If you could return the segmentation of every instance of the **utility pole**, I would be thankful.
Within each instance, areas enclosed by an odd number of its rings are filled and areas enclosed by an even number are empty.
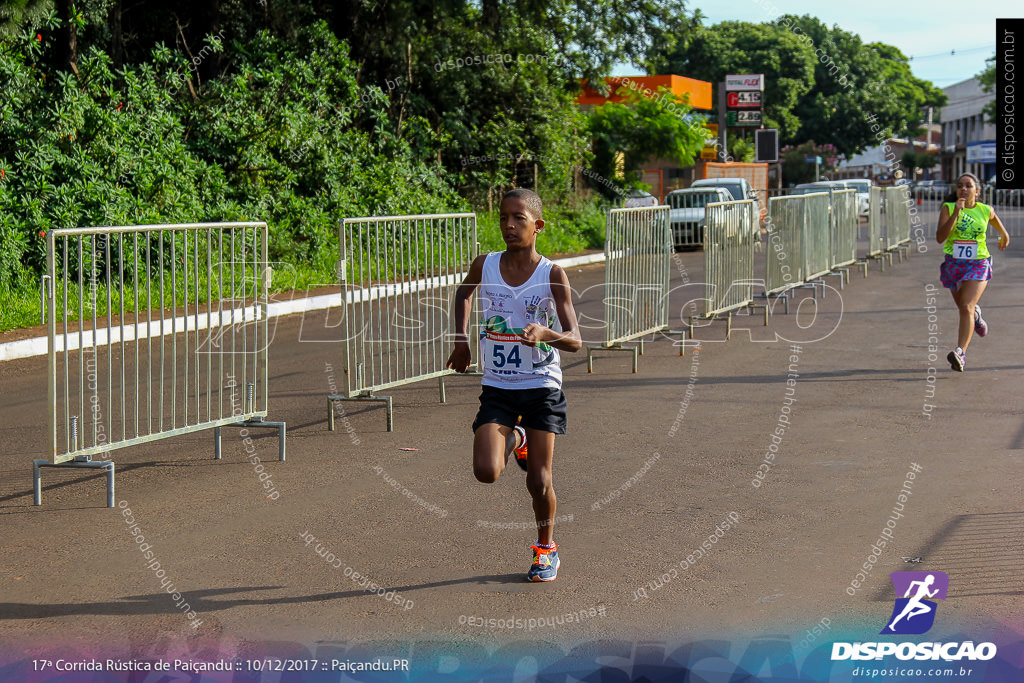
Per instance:
[[[726,95],[725,82],[723,81],[717,84],[718,91],[717,96],[718,125],[719,141],[719,161],[725,162],[728,156],[727,147],[727,140]]]

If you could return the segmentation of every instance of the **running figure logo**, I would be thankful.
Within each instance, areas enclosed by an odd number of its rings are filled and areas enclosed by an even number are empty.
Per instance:
[[[923,634],[931,628],[935,618],[937,603],[927,598],[945,600],[948,590],[949,578],[943,571],[930,572],[894,572],[890,574],[897,597],[887,626],[879,633],[884,634]]]

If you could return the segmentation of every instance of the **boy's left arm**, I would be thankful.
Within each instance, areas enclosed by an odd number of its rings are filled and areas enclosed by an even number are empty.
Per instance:
[[[579,331],[577,317],[572,303],[571,290],[567,277],[563,269],[555,264],[551,269],[551,289],[562,332],[535,323],[531,323],[524,327],[522,337],[524,344],[531,347],[540,342],[544,342],[557,349],[569,352],[576,352],[582,348],[582,343]]]

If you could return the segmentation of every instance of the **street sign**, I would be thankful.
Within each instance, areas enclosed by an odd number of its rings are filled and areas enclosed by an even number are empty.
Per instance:
[[[727,107],[732,108],[760,108],[762,103],[762,92],[755,90],[749,90],[747,91],[733,91],[727,93]]]
[[[779,161],[779,146],[778,129],[760,129],[755,131],[755,157],[754,161],[757,163],[773,163]]]
[[[725,80],[725,91],[764,91],[764,74],[744,74],[742,75],[726,75]]]
[[[730,110],[726,112],[727,126],[736,127],[760,127],[762,124],[762,114],[761,110]]]
[[[805,156],[805,163],[809,163],[820,164],[822,160],[820,156]]]

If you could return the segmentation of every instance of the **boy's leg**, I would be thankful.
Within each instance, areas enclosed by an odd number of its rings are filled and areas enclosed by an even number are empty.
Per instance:
[[[532,499],[538,531],[538,543],[548,545],[552,543],[554,521],[556,514],[556,498],[552,483],[552,472],[553,450],[555,438],[555,433],[529,428],[525,428],[530,455],[527,460],[527,487]]]
[[[474,434],[473,461],[474,474],[479,481],[485,483],[492,483],[496,481],[505,468],[509,454],[516,445],[517,440],[512,428],[496,423],[487,423],[479,425]]]

